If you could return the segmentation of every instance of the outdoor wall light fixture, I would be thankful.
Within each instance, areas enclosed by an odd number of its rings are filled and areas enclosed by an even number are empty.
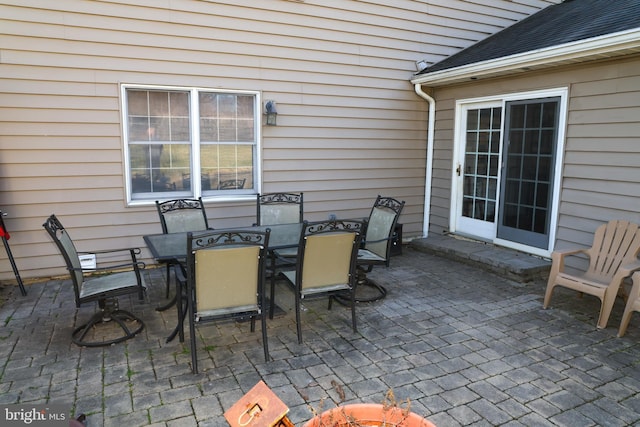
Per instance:
[[[277,117],[276,102],[273,100],[267,100],[265,103],[266,125],[271,126],[276,126],[277,124]]]

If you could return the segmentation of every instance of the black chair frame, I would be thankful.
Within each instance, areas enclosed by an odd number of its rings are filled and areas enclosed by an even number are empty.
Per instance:
[[[355,297],[356,289],[358,284],[356,270],[357,250],[361,241],[361,233],[364,228],[364,222],[356,220],[330,220],[328,221],[304,222],[299,244],[298,249],[298,261],[296,265],[296,281],[301,280],[304,268],[306,243],[309,236],[339,232],[351,232],[355,233],[353,242],[354,246],[349,263],[349,281],[350,289],[347,291],[343,289],[337,290],[328,290],[317,295],[328,295],[328,309],[331,310],[333,298],[339,298],[343,301],[347,301],[344,305],[349,305],[351,309],[352,323],[353,332],[357,332],[356,312],[355,310],[356,302]],[[303,344],[302,335],[300,310],[302,295],[297,283],[293,284],[289,278],[287,281],[292,285],[295,294],[296,320],[298,343]],[[274,302],[272,297],[270,311],[273,311]]]
[[[217,248],[256,246],[260,247],[258,259],[258,281],[257,310],[249,311],[239,311],[207,317],[199,317],[198,323],[210,322],[227,319],[242,319],[251,318],[250,331],[255,332],[255,323],[256,317],[260,317],[261,322],[263,346],[265,361],[270,361],[266,323],[266,306],[264,281],[265,273],[265,261],[270,233],[270,228],[263,231],[233,230],[216,231],[214,230],[197,233],[188,232],[187,237],[187,246],[188,250],[186,266],[181,265],[182,273],[185,278],[186,292],[188,296],[187,313],[189,317],[191,355],[192,359],[192,372],[198,374],[198,364],[195,327],[196,329],[196,304],[197,298],[195,282],[196,262],[196,251]],[[184,335],[181,331],[179,340],[184,341]],[[183,330],[182,318],[178,327]]]
[[[257,195],[257,202],[256,206],[257,210],[256,217],[256,225],[261,225],[261,207],[264,205],[281,204],[297,204],[299,207],[299,222],[303,222],[304,218],[304,193],[295,193],[277,192],[275,193],[265,193]],[[273,224],[264,224],[268,226]]]
[[[362,289],[365,287],[372,289],[372,296],[356,295],[356,302],[372,302],[377,301],[386,297],[387,291],[385,287],[368,278],[367,273],[371,272],[374,266],[379,265],[389,266],[393,244],[393,234],[406,201],[400,201],[394,198],[378,195],[371,209],[369,217],[365,221],[365,227],[364,231],[357,263],[358,286]],[[390,229],[388,233],[384,238],[373,240],[367,238],[369,229],[374,212],[379,209],[382,209],[394,213],[394,219],[390,225]],[[385,243],[386,247],[384,258],[373,260],[363,256],[363,251],[366,251],[367,244],[374,244],[377,243]],[[344,305],[349,302],[340,297],[336,297],[336,301]]]
[[[88,322],[75,328],[72,334],[72,341],[79,346],[90,347],[106,346],[121,342],[131,338],[143,330],[144,322],[139,318],[128,311],[119,309],[117,297],[137,293],[139,301],[143,299],[145,290],[141,270],[145,268],[145,264],[137,260],[137,256],[141,252],[139,248],[127,248],[82,252],[77,252],[73,243],[66,230],[55,215],[51,215],[46,221],[43,226],[58,247],[64,259],[73,283],[76,308],[86,303],[97,302],[100,310],[93,315]],[[116,271],[121,271],[113,274],[100,277],[93,280],[108,279],[115,279],[119,275],[123,275],[122,269],[128,269],[134,273],[134,283],[109,286],[103,290],[97,289],[88,289],[83,296],[85,282],[91,281],[91,277],[85,280],[84,272],[99,273],[110,273]],[[122,253],[123,258],[127,252],[131,262],[112,264],[105,267],[98,267],[91,269],[82,269],[78,254],[111,254]],[[85,339],[89,331],[101,323],[115,321],[122,330],[123,334],[117,338],[101,341],[89,341]],[[127,322],[132,322],[136,324],[134,329],[130,328]]]
[[[304,193],[275,192],[271,193],[263,193],[257,195],[256,212],[256,225],[262,225],[262,206],[275,205],[298,205],[298,222],[304,222]],[[272,302],[275,297],[275,284],[278,271],[295,268],[296,260],[289,256],[281,256],[275,251],[270,251],[269,255],[270,259],[270,264],[266,274],[270,277],[270,298]],[[274,305],[270,304],[269,316],[272,320],[274,316]]]
[[[156,199],[156,206],[160,220],[163,234],[167,234],[169,232],[165,217],[165,214],[174,211],[187,209],[200,210],[202,214],[205,227],[205,229],[209,229],[208,221],[202,198],[200,197],[196,199],[177,199],[161,202]],[[174,262],[166,262],[166,293],[165,297],[168,298],[170,293],[171,281],[171,271],[177,264]],[[159,308],[158,311],[163,311],[172,306],[173,301],[167,305]],[[184,230],[187,231],[198,231],[196,230]]]

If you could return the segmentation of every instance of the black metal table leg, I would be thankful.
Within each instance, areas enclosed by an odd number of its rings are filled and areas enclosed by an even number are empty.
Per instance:
[[[176,305],[177,309],[177,325],[171,333],[166,339],[166,343],[170,343],[178,334],[180,342],[184,342],[184,322],[185,316],[188,310],[187,303],[188,305],[187,297],[189,296],[185,294],[186,285],[184,288],[180,279],[176,278],[176,294],[173,301]]]

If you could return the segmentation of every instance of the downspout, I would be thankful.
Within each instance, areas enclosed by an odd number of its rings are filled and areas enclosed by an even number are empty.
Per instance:
[[[414,84],[415,92],[421,97],[427,101],[429,105],[428,121],[427,148],[425,187],[424,215],[423,220],[423,237],[428,237],[430,218],[430,205],[432,180],[433,158],[434,137],[435,117],[435,99],[423,91],[421,84]]]

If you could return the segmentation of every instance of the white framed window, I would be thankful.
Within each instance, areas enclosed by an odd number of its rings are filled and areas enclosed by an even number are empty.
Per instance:
[[[214,89],[128,85],[122,85],[121,89],[125,156],[125,170],[127,203],[135,203],[174,198],[239,198],[257,195],[260,179],[260,94],[256,91],[223,91]]]

